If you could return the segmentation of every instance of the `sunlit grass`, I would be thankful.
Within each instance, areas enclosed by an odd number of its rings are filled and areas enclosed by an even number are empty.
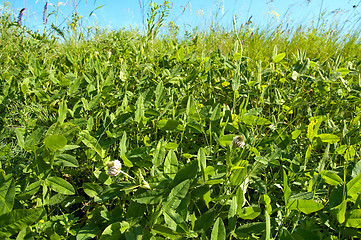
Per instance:
[[[360,40],[357,31],[344,32],[337,24],[331,27],[320,22],[291,27],[279,21],[274,12],[275,23],[265,28],[250,22],[231,29],[220,26],[215,21],[205,29],[195,28],[183,34],[174,22],[166,24],[166,12],[155,12],[146,32],[137,29],[107,30],[95,27],[84,30],[76,15],[65,29],[54,29],[50,35],[33,32],[16,24],[14,15],[1,15],[0,43],[0,194],[6,207],[0,206],[0,218],[8,227],[0,227],[0,238],[13,237],[79,239],[106,238],[110,235],[120,239],[131,236],[142,238],[236,239],[245,238],[261,239],[300,238],[305,234],[314,239],[359,239],[359,196],[361,176],[360,147],[361,92],[360,77]]]

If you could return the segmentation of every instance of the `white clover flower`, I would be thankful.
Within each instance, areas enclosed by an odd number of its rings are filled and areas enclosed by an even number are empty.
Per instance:
[[[115,160],[107,163],[108,169],[108,175],[112,176],[116,176],[120,173],[121,173],[128,177],[129,178],[134,179],[133,177],[126,173],[121,170],[122,166],[121,162],[119,160]]]
[[[242,136],[235,136],[232,141],[232,144],[239,148],[243,148],[245,145],[245,143]]]
[[[107,163],[108,169],[108,174],[111,176],[117,176],[121,171],[122,166],[119,160],[115,160]]]

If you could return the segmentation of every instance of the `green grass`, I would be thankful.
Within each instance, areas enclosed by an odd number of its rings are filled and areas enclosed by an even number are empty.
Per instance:
[[[269,30],[247,25],[235,30],[214,26],[207,31],[196,30],[182,38],[178,37],[176,25],[170,25],[166,34],[159,29],[166,16],[166,12],[153,11],[156,21],[150,21],[146,34],[136,30],[107,31],[93,28],[89,36],[75,24],[64,30],[65,39],[56,33],[46,36],[17,26],[13,16],[2,13],[0,30],[0,161],[0,237],[6,239],[132,239],[143,237],[147,239],[165,238],[176,239],[359,239],[361,223],[360,196],[361,187],[360,134],[361,101],[360,62],[360,42],[357,31],[345,33],[325,25],[291,28],[280,26]],[[115,178],[107,175],[107,164],[117,159],[122,163],[122,171]],[[238,149],[231,141],[238,135],[246,145]]]

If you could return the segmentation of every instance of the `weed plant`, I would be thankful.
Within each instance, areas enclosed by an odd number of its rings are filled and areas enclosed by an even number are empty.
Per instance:
[[[71,24],[48,35],[32,31],[16,23],[16,18],[7,11],[2,12],[0,30],[0,239],[245,239],[359,239],[361,234],[361,202],[360,119],[361,115],[360,44],[358,31],[342,32],[336,26],[331,29],[323,25],[292,28],[281,25],[270,30],[258,27],[249,22],[231,31],[215,25],[207,31],[194,30],[183,37],[178,36],[178,27],[172,23],[168,34],[159,31],[166,18],[169,4],[166,0],[163,5],[152,4],[147,23],[147,32],[132,30],[107,31],[97,28],[88,29],[92,37],[85,37],[86,32],[80,31],[78,16],[74,14]]]

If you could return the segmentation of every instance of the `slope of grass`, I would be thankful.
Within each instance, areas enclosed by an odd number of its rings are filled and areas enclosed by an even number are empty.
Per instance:
[[[290,29],[280,27],[269,31],[247,25],[232,31],[216,27],[206,32],[197,31],[183,38],[175,38],[176,34],[157,35],[156,27],[144,34],[129,30],[109,31],[96,30],[93,38],[86,38],[71,25],[65,39],[38,34],[19,27],[10,16],[3,14],[0,41],[0,140],[0,190],[0,237],[12,239],[132,239],[136,238],[205,239],[358,239],[360,224],[360,124],[361,111],[360,46],[357,31],[344,36],[339,30],[313,27]],[[114,167],[114,159],[122,163],[122,171],[115,177],[107,175],[109,166]],[[238,143],[239,147],[231,142],[238,136]]]

